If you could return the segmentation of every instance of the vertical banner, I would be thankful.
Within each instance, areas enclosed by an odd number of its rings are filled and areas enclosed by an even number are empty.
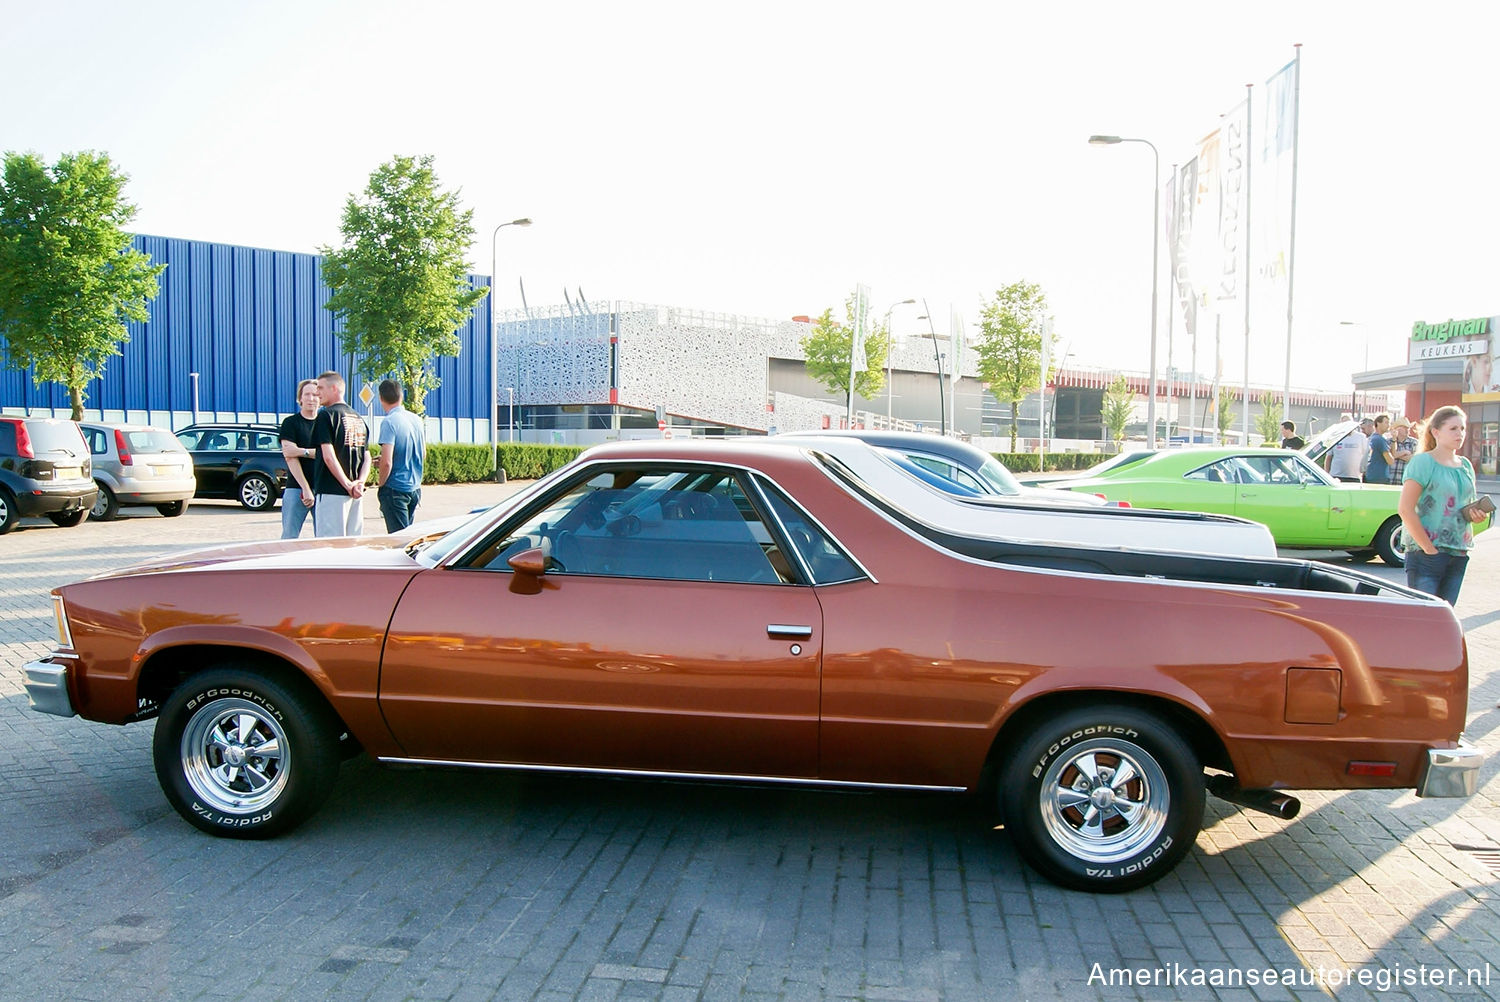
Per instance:
[[[1218,179],[1219,190],[1218,245],[1215,298],[1222,313],[1232,316],[1237,312],[1229,309],[1229,303],[1241,304],[1247,265],[1245,251],[1247,246],[1246,231],[1247,166],[1246,129],[1248,125],[1248,102],[1242,102],[1225,116],[1223,124],[1217,133],[1219,162]]]
[[[1170,183],[1168,205],[1168,240],[1170,260],[1176,287],[1176,304],[1184,321],[1184,329],[1190,343],[1195,343],[1197,306],[1194,285],[1195,279],[1191,267],[1191,252],[1195,222],[1194,211],[1197,194],[1197,162],[1196,158],[1181,167]]]
[[[1254,242],[1256,250],[1255,287],[1258,308],[1268,317],[1280,316],[1288,310],[1295,179],[1294,171],[1297,112],[1295,84],[1295,60],[1285,66],[1267,81],[1256,140],[1254,176],[1256,212]]]

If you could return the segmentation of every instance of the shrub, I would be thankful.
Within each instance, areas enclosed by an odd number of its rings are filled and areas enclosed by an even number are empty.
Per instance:
[[[508,479],[536,479],[569,463],[584,451],[584,447],[513,443],[502,443],[498,448],[500,466],[505,470]]]
[[[1094,465],[1106,457],[1097,453],[1047,453],[1046,458],[1046,470],[1051,471],[1082,470]],[[1040,456],[1034,453],[994,453],[995,457],[1008,469],[1014,473],[1040,472],[1039,466]]]

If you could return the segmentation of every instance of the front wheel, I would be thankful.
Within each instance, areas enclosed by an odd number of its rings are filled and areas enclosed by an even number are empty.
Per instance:
[[[1100,705],[1068,711],[1033,725],[1010,750],[1000,778],[1000,801],[1007,828],[1022,857],[1043,876],[1064,887],[1093,892],[1121,892],[1145,886],[1171,870],[1190,849],[1202,825],[1205,795],[1202,769],[1188,745],[1170,726],[1151,714],[1131,708]]]
[[[1391,516],[1382,524],[1373,541],[1374,548],[1385,564],[1399,568],[1404,567],[1405,563],[1402,541],[1403,528],[1400,516]]]
[[[285,682],[252,665],[225,664],[189,678],[163,704],[153,740],[153,756],[158,779],[167,799],[185,820],[212,835],[245,839],[266,838],[288,831],[316,812],[331,791],[340,763],[339,735],[344,728],[306,685]]]
[[[275,487],[267,477],[258,473],[250,473],[240,483],[238,489],[238,498],[245,508],[257,512],[269,509],[274,503],[276,499]]]

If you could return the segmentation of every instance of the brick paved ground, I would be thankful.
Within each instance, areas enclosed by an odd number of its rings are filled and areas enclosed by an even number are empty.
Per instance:
[[[150,766],[151,723],[117,729],[28,711],[18,667],[50,646],[50,586],[174,548],[278,535],[278,517],[205,502],[174,521],[147,514],[65,530],[31,519],[0,541],[0,995],[18,999],[733,999],[1391,999],[1500,999],[1500,780],[1488,765],[1479,797],[1461,803],[1387,793],[1305,794],[1303,817],[1288,823],[1212,801],[1196,853],[1153,888],[1112,898],[1058,891],[1022,867],[1004,836],[983,830],[984,811],[962,800],[383,768],[363,760],[347,763],[328,807],[291,835],[264,844],[213,839],[182,823],[163,801]],[[1492,745],[1500,718],[1500,539],[1484,538],[1458,610],[1468,630],[1473,669],[1469,734]],[[1349,967],[1375,978],[1479,968],[1490,982],[1472,986],[1221,988],[1163,983],[1143,988],[1101,985],[1090,973],[1128,967],[1178,975]],[[428,488],[425,516],[465,510],[502,492],[502,487]]]

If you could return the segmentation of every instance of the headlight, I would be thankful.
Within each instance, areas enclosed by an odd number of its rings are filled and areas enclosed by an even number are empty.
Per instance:
[[[61,596],[53,594],[52,598],[58,642],[60,647],[69,649],[73,647],[66,611]]]

